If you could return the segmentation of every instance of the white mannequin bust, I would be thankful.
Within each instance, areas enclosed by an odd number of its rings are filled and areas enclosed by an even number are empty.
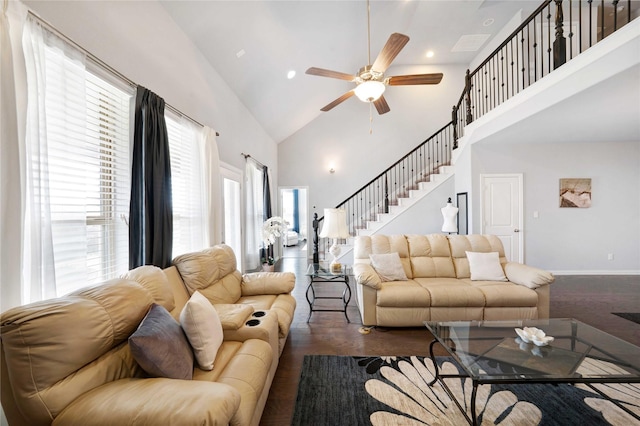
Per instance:
[[[452,205],[451,198],[449,198],[446,206],[441,209],[442,214],[444,219],[444,222],[442,228],[442,232],[452,233],[456,233],[458,231],[456,221],[456,217],[458,212],[458,208]]]

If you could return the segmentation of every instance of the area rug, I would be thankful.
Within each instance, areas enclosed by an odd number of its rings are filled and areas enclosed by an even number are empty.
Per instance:
[[[633,322],[640,324],[640,313],[613,313],[613,314]]]
[[[468,425],[465,418],[440,385],[428,386],[433,377],[434,367],[429,357],[363,357],[308,355],[304,358],[292,424],[296,426],[347,425]],[[483,385],[478,388],[476,405],[481,425],[621,425],[628,426],[640,424],[640,384],[628,385],[595,385],[609,397],[607,399],[585,385],[561,385],[531,384],[527,385]],[[447,384],[468,411],[472,386],[470,379],[448,379]],[[455,374],[460,368],[449,357],[437,358],[443,372]],[[625,407],[628,411],[622,410],[616,403]]]

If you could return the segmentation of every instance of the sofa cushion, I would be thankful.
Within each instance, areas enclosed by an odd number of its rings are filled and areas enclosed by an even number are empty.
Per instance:
[[[197,252],[184,254],[172,259],[191,295],[195,291],[199,291],[214,304],[223,303],[231,304],[236,303],[241,294],[241,275],[237,268],[235,255],[229,246],[222,244]]]
[[[386,254],[396,252],[399,256],[407,277],[411,280],[412,276],[407,240],[404,235],[392,235],[388,236],[384,235],[375,235],[371,236],[356,237],[358,238],[363,249],[359,251],[368,262],[370,262],[369,254]]]
[[[214,366],[214,362],[217,352],[223,341],[223,331],[220,319],[215,308],[206,298],[196,291],[187,302],[180,315],[180,323],[193,350],[196,359],[200,368],[204,370],[212,370]]]
[[[466,253],[469,264],[470,274],[471,281],[478,281],[482,280],[489,281],[507,281],[500,263],[499,254],[496,252],[482,253],[466,251]]]
[[[463,280],[483,293],[486,307],[533,307],[537,306],[538,300],[538,296],[535,291],[524,286],[516,285],[509,282],[485,281],[477,281]]]
[[[485,307],[485,298],[482,292],[473,286],[468,282],[453,278],[416,278],[415,281],[429,292],[431,301],[431,307]]]
[[[169,378],[191,380],[193,372],[193,353],[181,326],[169,313],[163,306],[154,303],[149,310],[137,329],[129,338],[129,345],[134,358],[145,372],[153,377],[164,377]]]
[[[371,265],[379,276],[382,282],[393,281],[402,281],[407,280],[407,277],[397,252],[381,254],[370,254]]]
[[[409,280],[402,282],[398,281],[382,283],[381,288],[377,290],[377,298],[376,305],[379,307],[430,307],[430,293],[423,288],[413,280]]]
[[[501,264],[503,264],[507,262],[501,240],[497,236],[491,235],[449,235],[448,237],[455,270],[455,277],[460,278],[470,278],[470,274],[469,263],[466,254],[467,251],[484,253],[491,252],[498,252]]]
[[[173,293],[167,278],[162,269],[152,265],[144,265],[129,271],[122,275],[122,278],[132,280],[137,282],[150,292],[152,297],[155,302],[161,305],[169,311],[173,310],[175,306],[175,302]]]
[[[455,277],[455,272],[448,241],[445,235],[435,234],[431,235],[409,235],[406,237],[408,242],[413,277],[418,278]]]

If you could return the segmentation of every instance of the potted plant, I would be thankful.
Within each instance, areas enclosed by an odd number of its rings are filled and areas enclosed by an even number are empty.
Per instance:
[[[262,236],[264,247],[264,255],[262,259],[263,270],[268,271],[273,271],[275,261],[272,255],[273,251],[271,246],[275,243],[278,238],[285,234],[288,228],[289,223],[281,217],[274,216],[268,219],[263,223],[262,230]]]
[[[262,257],[262,267],[263,271],[268,272],[272,272],[274,271],[274,267],[275,261],[273,257],[272,256]]]

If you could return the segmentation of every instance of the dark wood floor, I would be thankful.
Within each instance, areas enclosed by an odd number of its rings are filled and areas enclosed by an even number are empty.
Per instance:
[[[347,311],[352,323],[347,323],[344,315],[339,312],[314,312],[308,324],[309,307],[304,294],[308,283],[305,273],[308,260],[304,257],[284,257],[276,265],[276,270],[296,272],[296,287],[293,293],[298,303],[294,319],[286,345],[283,351],[260,424],[278,426],[287,425],[291,423],[303,357],[307,354],[350,355],[426,355],[431,337],[424,328],[374,329],[367,335],[360,334],[361,321],[353,297]],[[551,316],[575,318],[637,345],[640,345],[640,325],[616,316],[611,312],[640,312],[640,276],[558,276],[551,288]],[[339,294],[343,287],[338,283],[327,285],[327,290]],[[287,256],[296,256],[295,251],[289,250]],[[328,300],[323,303],[341,302]]]

